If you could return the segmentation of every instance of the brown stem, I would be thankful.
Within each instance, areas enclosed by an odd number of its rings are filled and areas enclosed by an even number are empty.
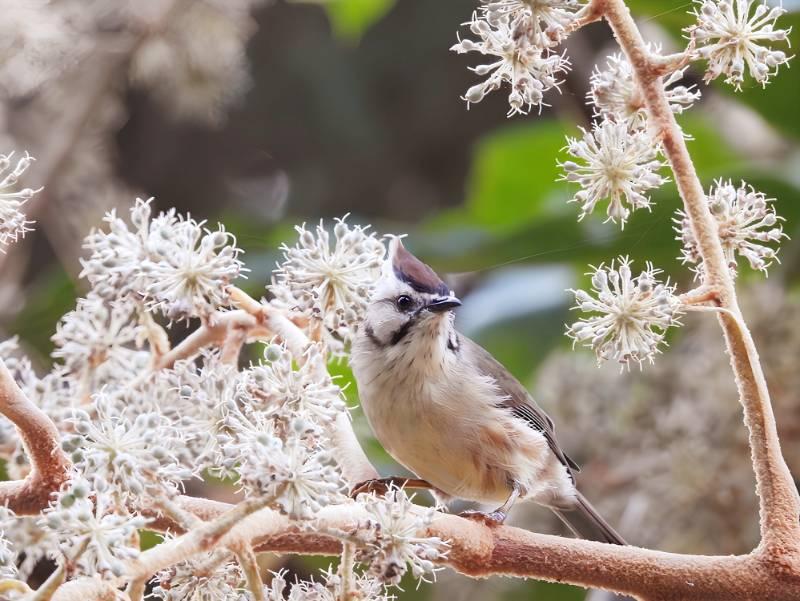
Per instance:
[[[67,479],[70,462],[59,446],[60,436],[51,419],[27,398],[14,380],[4,363],[0,359],[0,412],[12,421],[19,430],[25,452],[31,463],[31,471],[23,481],[0,482],[0,504],[5,504],[16,513],[22,515],[36,514],[49,503],[51,494],[59,489]]]
[[[633,67],[639,86],[642,90],[651,125],[660,137],[667,158],[670,164],[703,261],[706,285],[717,291],[720,306],[730,311],[737,319],[723,313],[719,316],[744,412],[744,420],[747,426],[760,506],[761,546],[772,560],[785,563],[800,572],[800,502],[794,482],[782,455],[766,382],[750,332],[744,324],[738,304],[733,280],[724,257],[715,219],[709,209],[704,192],[688,151],[684,137],[668,104],[658,66],[653,61],[624,0],[601,0],[604,5],[604,15]]]

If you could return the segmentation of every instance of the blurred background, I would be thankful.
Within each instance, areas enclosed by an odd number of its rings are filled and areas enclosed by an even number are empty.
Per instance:
[[[681,202],[672,183],[655,192],[652,213],[636,212],[623,231],[596,215],[577,223],[577,207],[566,203],[575,190],[555,177],[564,137],[591,123],[585,100],[591,70],[616,48],[605,25],[596,23],[568,39],[566,49],[574,68],[542,114],[506,119],[506,96],[498,92],[468,110],[459,98],[477,78],[466,67],[475,60],[449,52],[459,25],[469,18],[478,0],[335,0],[307,2],[232,0],[141,0],[0,0],[0,153],[27,150],[38,159],[23,184],[44,189],[27,206],[37,229],[0,256],[0,326],[4,337],[16,335],[35,363],[46,370],[57,321],[86,289],[79,277],[82,239],[112,208],[125,214],[136,196],[157,198],[157,204],[223,224],[237,236],[250,272],[243,288],[262,296],[283,242],[293,242],[293,224],[345,215],[382,233],[408,233],[407,246],[446,277],[465,302],[458,317],[461,330],[485,346],[522,381],[557,422],[562,445],[583,467],[578,484],[630,543],[672,551],[721,554],[748,552],[757,542],[757,507],[745,431],[719,329],[712,316],[689,316],[655,366],[621,373],[616,365],[598,367],[590,352],[571,352],[563,324],[570,320],[568,289],[583,284],[587,267],[627,253],[640,265],[650,259],[684,289],[692,286],[692,274],[681,264],[671,218]],[[763,90],[753,85],[736,94],[724,84],[704,86],[699,71],[688,70],[686,83],[699,85],[703,99],[680,119],[704,186],[719,178],[743,179],[774,199],[790,236],[767,280],[742,265],[739,281],[743,306],[765,364],[787,462],[800,475],[800,300],[796,291],[800,280],[800,67],[785,69]],[[501,579],[474,581],[443,571],[438,586],[406,586],[399,599],[578,601],[587,595],[576,587]],[[683,0],[634,0],[629,3],[646,37],[672,52],[682,48],[681,29],[693,21]],[[511,522],[544,532],[562,532],[544,509],[519,507]],[[354,410],[357,429],[377,466],[387,475],[401,472],[371,439],[358,408]],[[283,558],[270,565],[286,564],[303,577],[328,559]],[[800,31],[800,1],[786,0],[782,25]],[[345,363],[332,367],[347,383],[352,379]],[[356,406],[355,386],[346,390]]]

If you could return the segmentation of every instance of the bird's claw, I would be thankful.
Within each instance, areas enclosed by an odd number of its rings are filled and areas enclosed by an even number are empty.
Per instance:
[[[372,479],[361,482],[355,485],[350,492],[350,497],[354,499],[360,494],[365,493],[367,494],[372,493],[379,495],[383,495],[389,490],[390,482],[385,477],[384,479]]]
[[[459,514],[460,517],[474,521],[479,521],[490,527],[494,527],[502,525],[507,517],[505,513],[501,511],[484,512],[473,510],[467,510]]]

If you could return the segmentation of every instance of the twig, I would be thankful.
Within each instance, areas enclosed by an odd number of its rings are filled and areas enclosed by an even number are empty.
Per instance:
[[[703,261],[706,285],[717,291],[719,304],[736,316],[719,315],[744,412],[744,418],[750,434],[749,439],[756,478],[761,518],[760,525],[763,551],[772,559],[792,564],[800,571],[800,502],[794,482],[782,455],[766,382],[751,335],[741,316],[732,277],[725,260],[716,222],[709,209],[703,189],[686,146],[685,139],[670,108],[658,68],[651,62],[648,50],[624,0],[601,0],[604,5],[604,15],[631,64],[643,94],[650,122],[659,135],[669,162]]]
[[[238,561],[245,575],[247,587],[255,601],[266,601],[264,590],[264,586],[255,554],[249,542],[241,545],[234,551]]]
[[[16,383],[4,363],[0,359],[0,412],[12,421],[18,428],[26,455],[31,463],[31,471],[23,481],[0,482],[0,504],[5,504],[16,513],[20,515],[34,515],[49,504],[51,494],[59,490],[63,483],[67,480],[70,463],[59,444],[60,436],[51,419],[28,399]]]

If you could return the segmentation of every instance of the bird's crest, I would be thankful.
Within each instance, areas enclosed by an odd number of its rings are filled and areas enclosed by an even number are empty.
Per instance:
[[[410,286],[415,290],[419,292],[434,294],[445,297],[450,295],[450,289],[430,267],[418,259],[404,247],[400,239],[396,237],[390,241],[389,255],[393,271],[396,277]]]

